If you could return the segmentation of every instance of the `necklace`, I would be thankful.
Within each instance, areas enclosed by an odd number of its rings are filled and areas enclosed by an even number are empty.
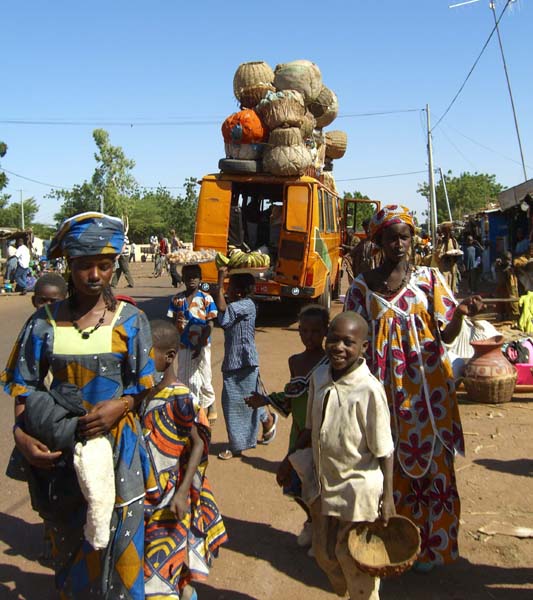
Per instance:
[[[409,279],[411,272],[411,265],[407,264],[406,270],[404,275],[399,285],[394,288],[390,288],[386,279],[382,283],[386,294],[390,296],[394,295],[398,292],[405,286]]]
[[[106,306],[102,315],[98,321],[93,328],[89,331],[83,331],[79,326],[76,320],[72,319],[72,324],[75,330],[80,334],[82,339],[86,340],[98,329],[103,325],[107,310]]]

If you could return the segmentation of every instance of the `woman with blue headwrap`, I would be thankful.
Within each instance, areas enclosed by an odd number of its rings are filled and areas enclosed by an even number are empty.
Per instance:
[[[150,330],[146,315],[130,304],[116,301],[110,287],[115,259],[123,246],[124,232],[121,220],[98,213],[84,213],[63,221],[49,249],[49,258],[66,257],[70,268],[68,299],[40,309],[28,322],[19,336],[2,377],[5,391],[14,397],[16,405],[15,443],[30,465],[30,488],[33,506],[46,521],[51,535],[57,586],[62,598],[85,600],[96,598],[144,600],[143,561],[144,528],[143,511],[145,488],[151,486],[151,475],[138,419],[133,410],[147,389],[153,386],[154,363],[152,359]],[[72,464],[72,441],[47,448],[42,442],[49,439],[49,431],[32,430],[33,438],[23,431],[29,422],[33,423],[41,406],[35,399],[44,390],[43,381],[49,370],[53,377],[50,393],[55,397],[69,384],[74,384],[84,416],[77,417],[76,442],[104,435],[110,441],[113,452],[115,479],[115,504],[110,526],[111,533],[108,547],[96,551],[83,537],[87,505],[79,489]]]

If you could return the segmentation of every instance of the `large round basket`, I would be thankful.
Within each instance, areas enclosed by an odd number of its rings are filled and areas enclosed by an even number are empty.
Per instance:
[[[316,117],[316,126],[319,128],[323,128],[331,124],[337,116],[338,112],[338,100],[336,94],[331,90],[325,86],[323,86],[318,96],[314,101],[310,103],[308,107],[311,112]]]
[[[346,151],[347,145],[347,134],[343,131],[333,130],[326,132],[325,136],[326,140],[326,157],[333,159],[339,159],[343,157]]]
[[[304,116],[302,122],[301,128],[302,138],[306,139],[311,137],[316,126],[316,119],[310,111],[307,111]]]
[[[302,138],[302,134],[300,129],[295,127],[290,127],[286,128],[278,128],[271,131],[268,142],[271,146],[284,146],[301,145],[303,141]]]
[[[285,146],[271,146],[266,149],[263,158],[263,167],[264,171],[278,176],[300,176],[304,174],[307,168],[312,165],[312,156],[304,144],[299,145]]]
[[[267,93],[264,99],[260,101],[256,107],[257,112],[267,127],[272,130],[282,126],[301,127],[306,111],[302,95],[297,91],[289,90],[275,93]]]
[[[317,98],[322,88],[322,76],[319,67],[313,62],[306,60],[297,60],[291,62],[277,65],[275,69],[274,84],[277,90],[298,90],[304,97],[306,103],[311,102]]]
[[[244,106],[245,97],[247,94],[246,89],[266,87],[269,89],[273,89],[274,72],[270,66],[265,61],[255,61],[240,64],[234,75],[233,82],[233,89],[236,97]],[[255,104],[246,107],[253,107],[261,98],[260,97]]]
[[[356,525],[353,530],[349,532],[348,543],[349,551],[358,569],[375,577],[388,577],[400,575],[412,566],[419,554],[421,541],[419,530],[413,522],[406,517],[395,515],[389,519],[387,527],[380,521],[367,524]]]
[[[242,108],[253,108],[270,92],[274,92],[275,90],[274,86],[270,84],[258,84],[238,89],[238,99]]]
[[[472,401],[481,403],[496,404],[508,402],[512,399],[516,384],[517,376],[517,371],[516,373],[503,377],[490,379],[470,377],[464,377],[463,382],[468,398]]]

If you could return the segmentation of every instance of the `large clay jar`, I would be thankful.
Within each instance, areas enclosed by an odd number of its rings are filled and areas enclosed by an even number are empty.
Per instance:
[[[470,359],[465,368],[464,385],[468,396],[470,400],[482,403],[500,403],[509,402],[512,398],[517,377],[517,372],[514,366],[506,359],[501,350],[503,343],[503,336],[499,335],[487,339],[471,342],[475,355]]]

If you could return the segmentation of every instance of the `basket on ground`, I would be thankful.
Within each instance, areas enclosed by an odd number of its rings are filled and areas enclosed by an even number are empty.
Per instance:
[[[411,567],[419,554],[421,541],[419,531],[415,524],[406,517],[395,515],[389,519],[387,527],[380,521],[358,525],[349,533],[348,542],[349,551],[358,569],[371,575],[380,578],[399,575]]]

